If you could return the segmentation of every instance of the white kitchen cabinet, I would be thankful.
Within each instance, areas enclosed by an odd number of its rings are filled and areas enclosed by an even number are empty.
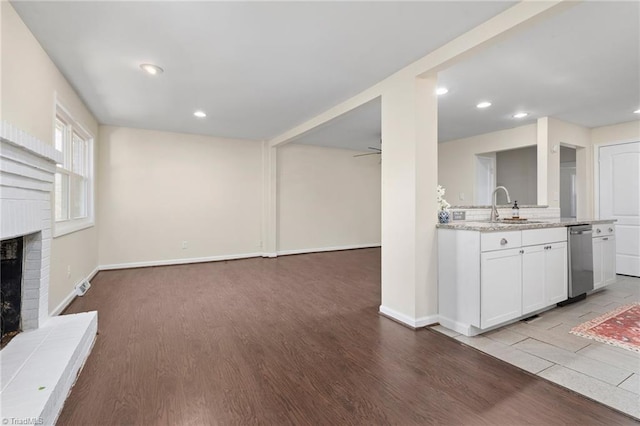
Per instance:
[[[522,261],[522,314],[526,314],[546,307],[545,288],[545,280],[546,276],[545,265],[547,251],[542,244],[537,246],[529,247],[523,250]]]
[[[567,299],[567,232],[565,227],[549,229],[495,232],[481,232],[468,230],[440,229],[438,233],[438,270],[439,318],[442,325],[468,336],[475,335],[554,305],[559,302]]]
[[[546,306],[558,303],[567,299],[568,295],[568,260],[567,255],[568,251],[566,242],[558,242],[548,245],[545,257],[545,294]]]
[[[491,327],[521,316],[522,310],[522,262],[521,249],[508,249],[481,253],[481,323],[481,328]]]
[[[593,254],[594,262],[593,266],[594,276],[594,290],[616,282],[616,256],[615,237],[611,231],[608,236],[598,237],[593,237]]]
[[[522,314],[524,315],[544,308],[567,299],[568,289],[567,262],[567,245],[565,241],[556,243],[527,247],[523,247],[522,261],[523,265],[522,282],[523,291],[522,298]]]

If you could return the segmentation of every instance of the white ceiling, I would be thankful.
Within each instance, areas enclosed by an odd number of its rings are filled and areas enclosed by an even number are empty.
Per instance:
[[[590,128],[640,119],[633,111],[640,109],[640,2],[584,2],[568,10],[491,47],[440,73],[438,83],[449,88],[449,93],[439,98],[439,142],[476,135],[532,123],[539,117],[550,116]],[[309,132],[294,142],[364,150],[378,143],[380,132],[380,113],[367,104],[338,120]],[[358,136],[371,135],[368,140],[356,139],[352,144],[345,135],[356,134],[354,129],[358,129]],[[474,106],[482,100],[490,100],[493,106],[480,111]],[[523,119],[513,119],[512,115],[518,111],[527,111],[530,115]],[[350,131],[340,133],[343,128]]]
[[[246,2],[34,2],[12,1],[14,7],[54,62],[79,93],[99,121],[104,124],[252,139],[269,139],[343,101],[509,7],[513,2]],[[153,63],[165,68],[164,74],[153,77],[143,74],[138,67],[142,63]],[[208,113],[207,119],[197,121],[192,114],[198,108]]]
[[[551,116],[590,128],[634,120],[640,118],[634,111],[640,108],[640,2],[610,2],[584,2],[572,8],[485,50],[463,62],[440,73],[439,84],[449,87],[450,93],[439,98],[439,140],[443,141],[480,134],[533,122],[539,117]],[[474,106],[481,100],[490,100],[493,106],[480,111]],[[517,110],[531,113],[526,119],[515,120],[511,117]]]

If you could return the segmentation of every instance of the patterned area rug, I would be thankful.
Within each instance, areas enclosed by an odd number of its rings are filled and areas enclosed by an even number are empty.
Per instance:
[[[626,349],[640,353],[640,302],[636,302],[631,304],[622,306],[610,312],[575,327],[571,331],[572,334],[591,339]]]

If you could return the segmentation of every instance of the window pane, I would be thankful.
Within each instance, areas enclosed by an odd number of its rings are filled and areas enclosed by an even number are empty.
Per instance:
[[[86,170],[87,169],[86,164],[87,151],[86,147],[87,145],[86,141],[81,138],[76,134],[74,132],[73,136],[73,140],[72,171],[80,175],[85,176],[87,175]]]
[[[61,152],[64,152],[64,139],[65,127],[66,127],[64,123],[58,119],[56,119],[55,134],[55,149]]]
[[[71,219],[83,218],[87,216],[87,179],[83,177],[72,174],[71,179],[72,184],[71,195]]]
[[[69,219],[69,214],[68,210],[69,202],[69,176],[59,173],[55,173],[55,220],[60,221]]]

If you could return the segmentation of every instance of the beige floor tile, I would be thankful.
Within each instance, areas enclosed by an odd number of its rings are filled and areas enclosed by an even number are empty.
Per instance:
[[[555,365],[541,372],[540,376],[610,406],[633,416],[637,418],[640,417],[640,395],[618,387],[610,385],[601,381],[570,369],[559,365]]]
[[[430,327],[431,329],[440,333],[448,336],[451,337],[459,336],[461,334],[453,330],[451,330],[445,327],[440,325],[437,325],[435,326]]]
[[[516,366],[524,370],[534,374],[537,374],[554,365],[553,363],[533,355],[510,346],[508,349],[502,352],[497,352],[494,356],[499,359]]]
[[[522,334],[535,339],[570,351],[575,352],[591,344],[588,340],[563,332],[554,331],[557,327],[549,330],[545,330],[537,327],[522,323],[510,327],[510,330]]]
[[[512,331],[507,329],[499,329],[483,334],[483,336],[506,345],[512,345],[523,340],[527,339],[527,336]]]
[[[636,374],[634,374],[631,376],[618,386],[619,387],[637,394],[640,394],[640,375]]]
[[[616,386],[632,375],[632,372],[589,358],[577,354],[533,339],[528,339],[513,346],[523,351],[557,364],[561,365],[612,385]]]
[[[634,353],[634,352],[597,342],[595,342],[577,352],[577,353],[584,356],[633,372],[640,375],[640,354]]]

